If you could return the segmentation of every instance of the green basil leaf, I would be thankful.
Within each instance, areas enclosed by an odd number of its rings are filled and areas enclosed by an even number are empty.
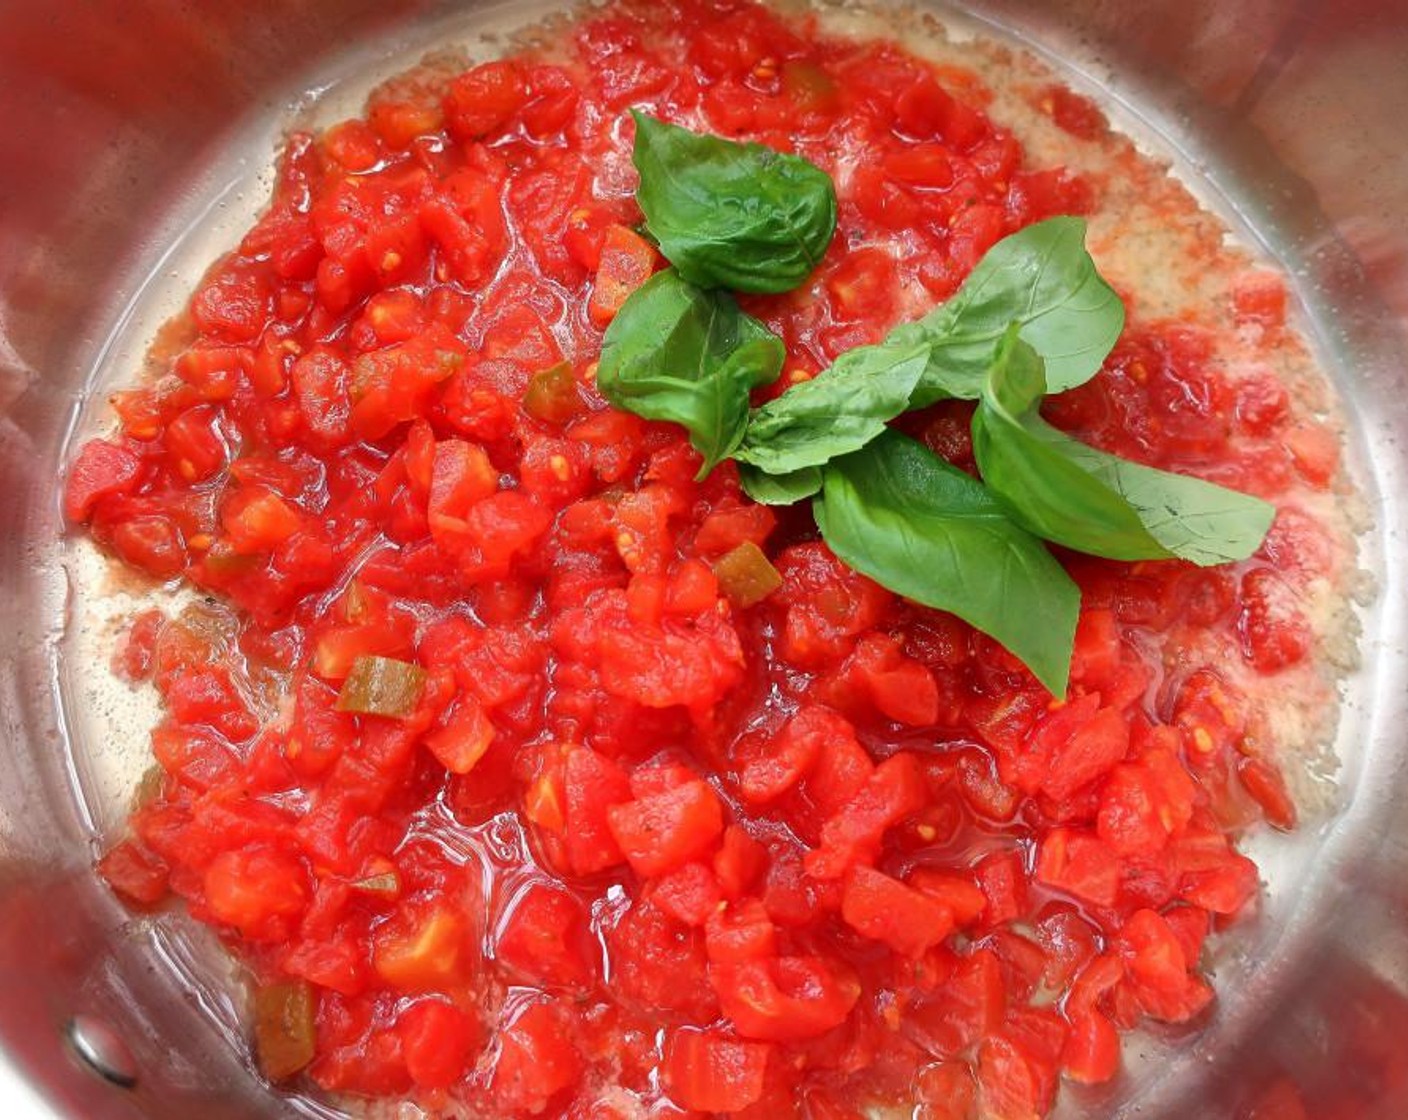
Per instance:
[[[747,464],[739,463],[740,478],[743,489],[754,501],[769,505],[790,505],[814,495],[821,489],[822,481],[820,469],[813,467],[807,467],[787,474],[771,475]]]
[[[1018,336],[1015,324],[997,350],[973,424],[974,453],[985,482],[1022,525],[1038,535],[1079,551],[1120,560],[1178,557],[1205,566],[1246,559],[1259,547],[1274,518],[1275,508],[1262,500],[1201,480],[1140,465],[1083,444],[1047,424],[1037,412],[1046,387],[1040,356]]]
[[[910,397],[929,360],[927,345],[903,349],[885,343],[848,350],[812,380],[795,385],[754,413],[735,457],[775,476],[822,464],[863,447],[885,429],[886,422],[908,409]]]
[[[1014,523],[986,487],[907,437],[889,430],[861,450],[825,466],[822,490],[813,507],[823,538],[841,560],[908,599],[953,613],[996,639],[1022,660],[1054,695],[1065,696],[1081,595],[1076,585],[1038,539]]]
[[[661,251],[685,279],[702,287],[764,293],[784,292],[796,287],[818,265],[834,234],[837,215],[836,191],[828,175],[809,161],[754,143],[742,144],[669,125],[632,110],[636,126],[633,160],[641,178],[636,197]]]
[[[900,346],[925,338],[933,345],[929,367],[916,391],[911,407],[924,407],[946,397],[979,398],[994,348],[1012,322],[1020,323],[1021,335],[1045,360],[1049,392],[1060,392],[1084,383],[1098,371],[1124,328],[1125,314],[1121,300],[1100,275],[1084,245],[1085,221],[1072,217],[1057,217],[1033,224],[999,241],[987,252],[952,298],[914,323],[900,325],[889,337]]]
[[[605,332],[597,377],[598,388],[612,404],[646,418],[679,423],[689,431],[691,442],[705,459],[701,476],[736,450],[747,426],[750,390],[776,380],[786,353],[782,341],[757,320],[744,313],[727,293],[704,291],[684,281],[674,270],[665,270],[652,277],[629,297]]]

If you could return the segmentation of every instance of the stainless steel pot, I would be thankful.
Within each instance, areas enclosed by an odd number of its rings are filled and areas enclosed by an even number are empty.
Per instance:
[[[121,822],[123,792],[109,764],[125,752],[106,724],[113,711],[89,686],[101,676],[67,632],[73,611],[85,610],[62,539],[55,484],[70,429],[96,383],[135,368],[146,339],[132,309],[157,318],[176,308],[146,279],[201,266],[242,225],[261,199],[260,173],[293,107],[345,97],[450,37],[533,14],[511,0],[475,5],[433,0],[44,0],[0,0],[0,1116],[241,1118],[315,1112],[266,1090],[241,1060],[237,1020],[198,942],[124,913],[96,882],[90,867],[102,833]],[[1252,1117],[1250,1102],[1285,1077],[1322,1103],[1331,1089],[1359,1094],[1339,1117],[1408,1117],[1408,624],[1403,567],[1408,461],[1408,214],[1408,7],[1403,0],[1145,0],[985,0],[969,10],[1062,59],[1074,81],[1104,85],[1174,148],[1187,168],[1290,267],[1357,424],[1352,456],[1378,521],[1362,557],[1382,586],[1365,619],[1364,668],[1348,681],[1338,808],[1327,822],[1257,850],[1272,883],[1265,919],[1241,931],[1218,972],[1226,998],[1208,1031],[1170,1046],[1151,1036],[1133,1046],[1130,1075],[1101,1095],[1065,1094],[1063,1116]]]

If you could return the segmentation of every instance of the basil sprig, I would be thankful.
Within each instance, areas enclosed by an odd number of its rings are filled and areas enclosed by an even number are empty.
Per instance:
[[[1042,356],[1021,338],[1014,323],[992,359],[972,426],[974,453],[984,481],[1020,524],[1051,541],[1091,554],[1125,561],[1178,557],[1202,566],[1247,559],[1263,541],[1276,511],[1272,504],[1202,480],[1147,467],[1089,447],[1047,424],[1036,411],[1047,389]]]
[[[1065,216],[1036,223],[994,244],[952,299],[917,320],[897,326],[879,343],[845,352],[827,369],[750,412],[750,390],[776,380],[785,356],[782,340],[718,289],[780,293],[798,285],[823,256],[835,230],[836,196],[826,173],[797,157],[689,132],[636,113],[637,196],[651,234],[672,266],[632,293],[606,332],[597,383],[608,401],[644,417],[683,424],[705,461],[701,476],[726,457],[737,459],[744,488],[757,502],[788,505],[810,497],[820,533],[840,559],[903,596],[955,614],[1005,645],[1057,696],[1066,691],[1080,591],[1042,541],[1121,560],[1179,557],[1201,565],[1244,559],[1261,544],[1275,511],[1269,504],[1212,484],[1135,464],[1082,444],[1045,423],[1038,413],[1044,394],[1076,387],[1097,373],[1124,327],[1124,307],[1084,247],[1085,222]],[[948,398],[977,400],[972,433],[981,480],[971,477],[887,426],[898,414]]]
[[[597,377],[600,390],[613,403],[648,419],[676,422],[689,431],[692,444],[704,458],[701,476],[737,449],[748,423],[750,390],[776,380],[786,353],[781,340],[756,319],[741,311],[728,293],[702,290],[684,281],[673,268],[655,274],[627,299],[605,333]]]
[[[755,293],[783,293],[797,286],[819,263],[833,237],[837,216],[837,197],[829,176],[810,162],[755,143],[743,144],[688,131],[633,111],[636,128],[633,159],[641,177],[637,197],[649,230],[665,256],[685,279],[699,286]]]
[[[1084,244],[1086,225],[1081,218],[1062,216],[1040,221],[996,242],[978,263],[953,298],[915,322],[897,327],[890,340],[900,345],[916,336],[931,344],[931,362],[909,405],[917,409],[945,398],[977,399],[981,394],[995,348],[1013,322],[1020,326],[1020,334],[1044,359],[1049,392],[1060,392],[1083,384],[1098,372],[1124,328],[1124,303],[1100,275]]]
[[[1037,537],[1015,524],[984,485],[901,433],[887,430],[863,449],[826,465],[821,496],[814,501],[814,514],[822,536],[834,553],[850,566],[911,600],[953,613],[994,638],[1023,661],[1054,695],[1065,695],[1080,601],[1079,589]]]
[[[735,458],[772,475],[787,475],[809,467],[818,467],[832,459],[860,449],[883,432],[887,422],[908,409],[911,396],[930,360],[928,346],[912,346],[905,350],[870,345],[848,351],[815,378],[797,384],[753,413]]]
[[[856,450],[899,414],[946,398],[979,399],[995,347],[1013,323],[1047,360],[1047,377],[1054,380],[1053,391],[1081,385],[1098,371],[1123,327],[1125,310],[1117,295],[1099,275],[1084,245],[1085,224],[1080,218],[1058,217],[1034,224],[999,241],[978,264],[953,298],[918,320],[896,326],[882,342],[849,350],[813,380],[798,385],[756,411],[736,457],[769,473],[788,473]],[[895,392],[917,372],[906,395]]]

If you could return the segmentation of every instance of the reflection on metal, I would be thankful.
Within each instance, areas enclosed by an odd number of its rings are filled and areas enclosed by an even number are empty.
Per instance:
[[[112,1028],[102,1021],[89,1016],[78,1016],[69,1022],[67,1031],[69,1042],[80,1061],[95,1074],[112,1084],[125,1088],[134,1087],[138,1079],[135,1063],[126,1045]]]

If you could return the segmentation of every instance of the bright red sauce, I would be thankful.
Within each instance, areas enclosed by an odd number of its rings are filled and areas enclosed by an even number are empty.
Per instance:
[[[1197,964],[1205,936],[1254,902],[1258,874],[1233,841],[1256,815],[1290,828],[1295,810],[1273,762],[1247,745],[1252,712],[1212,663],[1166,652],[1225,647],[1268,674],[1307,657],[1311,634],[1281,589],[1305,577],[1308,518],[1283,518],[1260,557],[1238,570],[1068,559],[1086,595],[1069,699],[1055,703],[1006,652],[951,617],[908,604],[846,569],[812,536],[808,517],[752,505],[727,463],[702,483],[682,432],[610,410],[592,385],[603,324],[641,275],[625,107],[799,151],[837,176],[842,220],[813,298],[791,295],[749,303],[789,344],[788,377],[804,376],[954,288],[993,241],[1035,219],[1099,206],[1097,187],[1061,170],[1029,168],[1016,141],[984,116],[985,92],[972,73],[935,69],[894,47],[837,41],[742,4],[685,2],[628,7],[573,27],[564,66],[524,55],[443,81],[411,76],[374,96],[367,119],[288,141],[271,209],[197,291],[171,377],[118,395],[119,433],[84,446],[68,481],[68,512],[117,558],[160,579],[181,579],[237,608],[235,631],[140,616],[118,664],[159,687],[168,713],[152,739],[162,781],[100,868],[120,895],[147,906],[174,896],[219,932],[260,983],[306,982],[317,1007],[312,1084],[336,1093],[460,1100],[490,1116],[626,1117],[637,1113],[854,1118],[871,1102],[924,1102],[927,1117],[1034,1117],[1046,1112],[1061,1080],[1104,1082],[1118,1070],[1119,1033],[1144,1021],[1191,1022],[1214,997]],[[1334,473],[1334,440],[1293,423],[1278,383],[1225,383],[1195,327],[1147,323],[1131,329],[1096,382],[1051,403],[1051,419],[1114,451],[1274,496]],[[417,662],[427,674],[419,707],[405,720],[337,712],[337,688],[365,653]],[[783,577],[781,588],[745,609],[723,595],[712,567],[744,541],[761,546]],[[937,450],[971,469],[966,412],[950,405],[904,421]],[[1074,136],[1104,133],[1097,109],[1058,90],[1051,111]],[[1251,288],[1237,314],[1279,330],[1285,295]]]

